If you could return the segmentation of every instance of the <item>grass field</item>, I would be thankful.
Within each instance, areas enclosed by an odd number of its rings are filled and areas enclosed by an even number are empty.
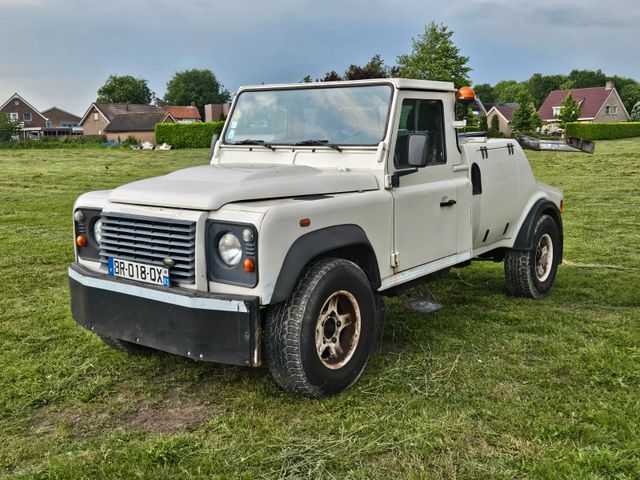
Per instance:
[[[640,139],[598,142],[596,155],[528,152],[537,178],[565,189],[565,258],[550,296],[540,302],[506,297],[501,264],[482,262],[451,273],[432,287],[445,308],[426,318],[406,311],[395,301],[390,301],[382,354],[372,359],[359,382],[343,395],[319,401],[291,397],[277,388],[266,370],[202,364],[171,356],[131,357],[112,350],[74,323],[70,316],[66,269],[72,258],[71,210],[74,199],[84,191],[110,188],[129,181],[207,162],[207,151],[133,152],[122,150],[86,150],[0,151],[0,476],[23,478],[247,478],[421,479],[426,478],[597,478],[638,479],[640,470]]]

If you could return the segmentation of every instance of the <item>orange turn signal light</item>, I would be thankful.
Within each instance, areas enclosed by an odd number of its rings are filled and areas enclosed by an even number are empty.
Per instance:
[[[86,247],[88,244],[88,239],[86,235],[85,234],[81,234],[76,237],[76,245],[79,247]]]
[[[245,258],[243,265],[244,271],[249,272],[254,272],[255,270],[255,262],[253,259],[249,258]]]
[[[564,212],[564,207],[563,200],[561,200],[560,203],[559,210],[560,214],[563,214]]]
[[[475,91],[470,87],[466,86],[460,88],[457,92],[456,97],[459,102],[464,103],[470,103],[475,101]]]
[[[300,227],[306,227],[310,226],[311,222],[312,221],[308,218],[303,218],[299,220],[299,223]]]

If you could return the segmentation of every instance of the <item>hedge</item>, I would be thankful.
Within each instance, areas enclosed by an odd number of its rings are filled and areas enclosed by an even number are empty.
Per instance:
[[[568,137],[576,137],[592,141],[597,140],[608,140],[635,137],[640,137],[640,122],[622,122],[618,123],[569,123],[566,125],[565,134]]]
[[[211,143],[212,135],[216,133],[220,134],[224,125],[224,121],[218,122],[179,123],[160,123],[155,126],[155,138],[157,144],[167,143],[175,148],[209,148]]]

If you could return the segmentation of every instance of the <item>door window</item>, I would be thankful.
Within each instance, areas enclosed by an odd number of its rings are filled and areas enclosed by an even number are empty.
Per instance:
[[[429,137],[428,165],[446,164],[446,156],[444,136],[444,124],[443,105],[441,101],[437,100],[413,99],[405,99],[402,104],[394,154],[394,164],[397,169],[410,168],[408,160],[408,138],[411,133],[426,133]]]

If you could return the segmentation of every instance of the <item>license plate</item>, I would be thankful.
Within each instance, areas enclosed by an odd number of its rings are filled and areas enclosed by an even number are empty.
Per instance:
[[[170,286],[169,273],[169,268],[139,263],[110,257],[108,259],[108,274],[112,276],[124,278],[153,284],[168,287]]]

